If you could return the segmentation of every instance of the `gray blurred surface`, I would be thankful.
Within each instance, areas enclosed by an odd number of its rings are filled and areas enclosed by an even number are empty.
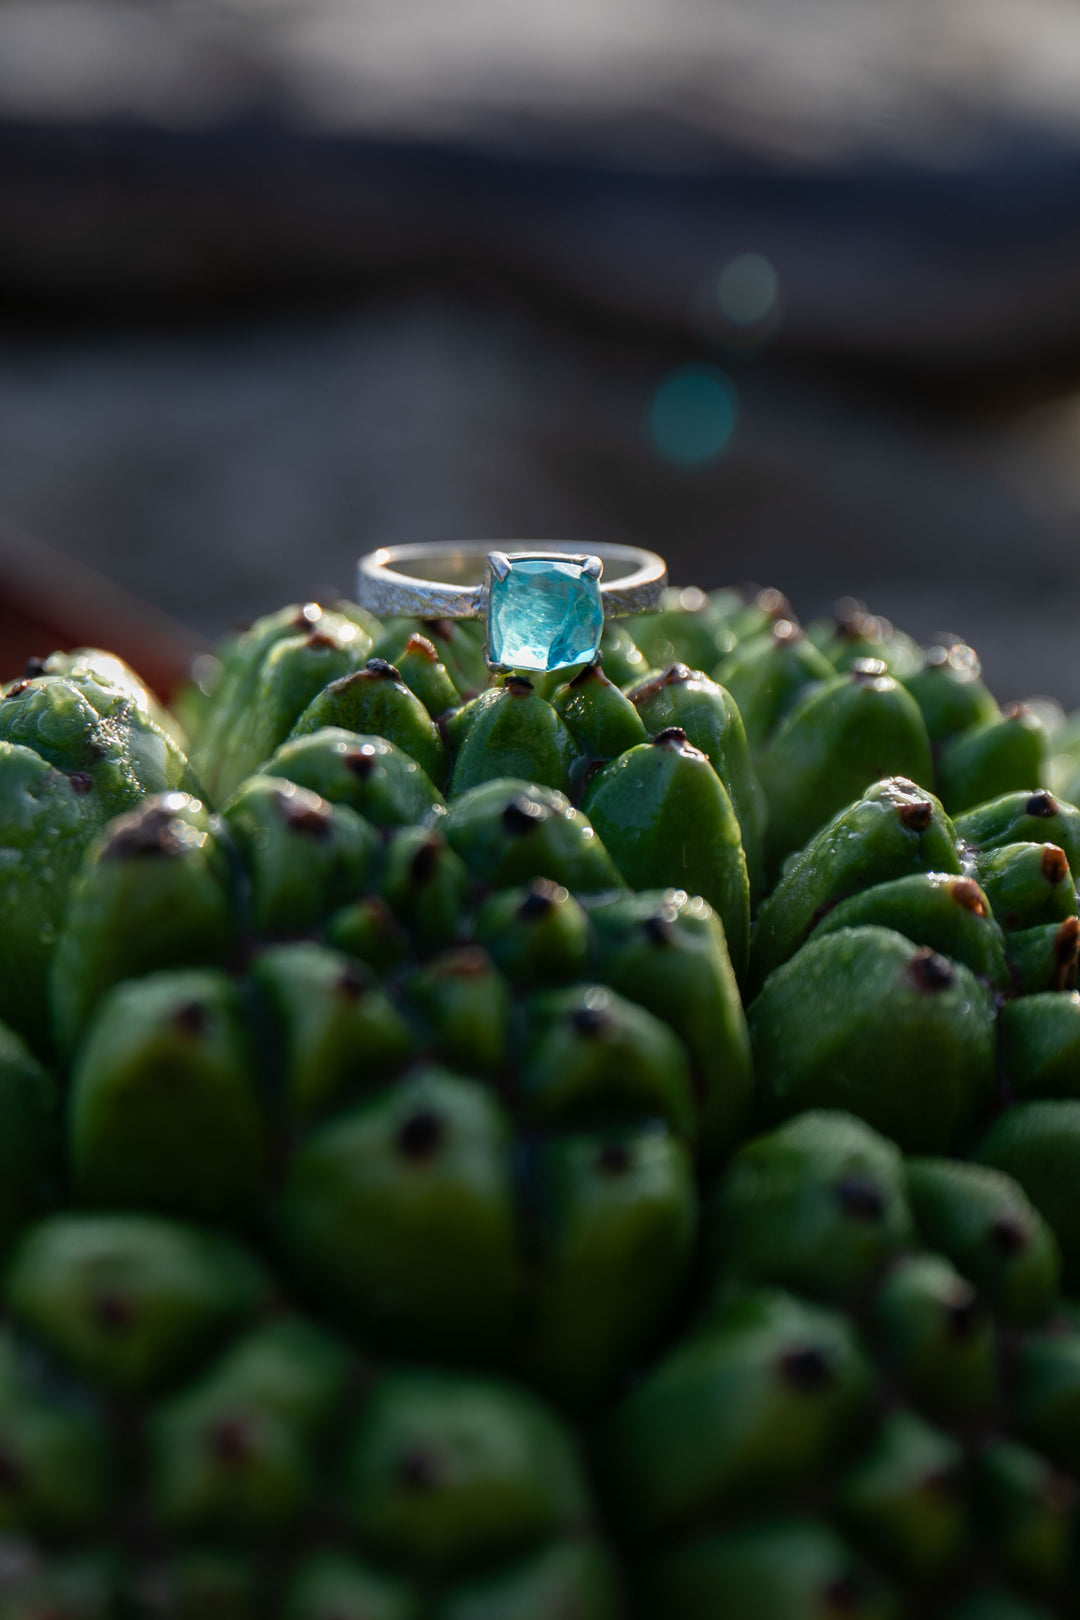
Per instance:
[[[414,297],[332,316],[208,326],[179,333],[9,338],[0,345],[0,509],[16,524],[210,634],[291,598],[348,588],[355,555],[382,542],[452,537],[638,539],[665,552],[679,581],[711,585],[750,577],[785,588],[806,616],[853,592],[924,638],[943,628],[965,633],[981,651],[990,679],[1004,698],[1043,690],[1080,704],[1080,665],[1074,656],[1080,583],[1076,562],[1080,409],[1069,402],[977,421],[917,399],[907,406],[856,385],[762,357],[732,371],[740,414],[727,451],[708,467],[676,467],[658,452],[647,427],[657,383],[684,354],[665,345],[581,333],[522,309],[480,301]]]
[[[0,522],[82,561],[210,635],[286,599],[348,588],[356,553],[385,541],[458,537],[638,539],[666,553],[675,577],[710,585],[746,577],[781,585],[806,617],[840,594],[858,594],[923,638],[945,628],[970,637],[1003,698],[1045,690],[1080,705],[1074,626],[1080,599],[1080,407],[1080,11],[1064,0],[548,0],[0,0]],[[739,400],[731,442],[708,466],[680,467],[658,450],[648,417],[663,378],[689,360],[723,366]],[[765,255],[781,288],[770,318],[743,333],[716,321],[717,278],[743,253]]]

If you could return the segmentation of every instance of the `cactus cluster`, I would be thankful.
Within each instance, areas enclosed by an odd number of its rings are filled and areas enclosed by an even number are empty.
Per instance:
[[[601,665],[534,678],[489,675],[476,625],[377,621],[353,604],[290,606],[239,634],[169,716],[118,658],[91,650],[39,660],[0,695],[0,1620],[974,1620],[1080,1617],[1080,819],[1080,727],[1047,703],[999,709],[968,646],[949,640],[926,650],[854,602],[803,630],[780,593],[680,590],[652,616],[607,625]]]

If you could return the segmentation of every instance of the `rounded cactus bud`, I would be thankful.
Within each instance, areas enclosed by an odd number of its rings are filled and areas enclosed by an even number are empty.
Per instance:
[[[1065,994],[1050,992],[1026,996],[1003,1007],[998,1021],[1002,1068],[1013,1095],[1023,1099],[1046,1097],[1070,1097],[1080,1100],[1080,995],[1075,992]]]
[[[380,843],[376,830],[347,805],[335,805],[284,779],[258,775],[247,780],[227,807],[223,816],[239,850],[250,879],[250,918],[255,932],[272,935],[305,932],[342,903],[363,893],[370,884]]]
[[[884,666],[869,659],[848,674],[840,675],[807,693],[791,711],[757,764],[769,809],[766,837],[766,868],[775,875],[784,857],[803,846],[831,819],[878,778],[889,773],[924,783],[932,781],[930,746],[922,716],[912,697],[886,672]]]
[[[810,1107],[844,1108],[854,1113],[910,1151],[942,1151],[954,1143],[988,1108],[995,1090],[995,1026],[992,996],[967,970],[887,929],[866,926],[814,938],[771,976],[748,1012],[762,1117],[776,1120]]]
[[[873,1304],[873,1323],[885,1358],[916,1403],[942,1418],[973,1417],[988,1411],[998,1393],[997,1347],[993,1324],[974,1287],[943,1258],[928,1253],[901,1260],[886,1277]]]
[[[415,632],[390,659],[404,683],[416,695],[433,718],[449,713],[461,703],[461,695],[440,655],[438,648],[428,636]]]
[[[973,879],[945,873],[917,873],[869,888],[832,906],[815,925],[814,938],[849,927],[878,926],[888,928],[963,965],[997,990],[1003,990],[1011,983],[1003,936],[993,916],[986,894]]]
[[[267,1157],[266,1125],[255,1087],[252,1052],[237,989],[227,978],[208,969],[152,975],[120,984],[104,999],[73,1069],[67,1135],[73,1178],[80,1197],[92,1203],[217,1217],[248,1211],[259,1189]]]
[[[1001,716],[997,703],[981,678],[979,660],[973,650],[960,641],[951,645],[936,645],[929,648],[920,667],[902,676],[903,683],[919,705],[932,743],[939,748],[958,735],[994,722]]]
[[[990,1442],[978,1457],[975,1490],[981,1516],[1007,1574],[1025,1586],[1044,1591],[1060,1589],[1068,1578],[1073,1558],[1073,1544],[1078,1522],[1078,1496],[1076,1483],[1048,1463],[1043,1457],[1014,1441],[998,1439]]]
[[[737,977],[745,968],[748,949],[750,900],[746,857],[730,796],[704,754],[690,743],[681,729],[659,731],[649,744],[632,749],[604,768],[591,783],[584,802],[591,821],[626,882],[639,890],[667,886],[700,895],[714,907],[722,922]]]
[[[437,1050],[451,1063],[470,1073],[489,1075],[500,1073],[507,1060],[509,1049],[511,1002],[509,986],[485,952],[477,946],[464,946],[441,954],[412,976],[406,991],[430,1030]]]
[[[1047,1316],[1057,1301],[1061,1269],[1058,1247],[1051,1231],[1015,1181],[984,1166],[942,1159],[912,1159],[907,1164],[907,1182],[910,1201],[920,1231],[929,1246],[947,1256],[966,1278],[970,1279],[1005,1321],[1021,1324],[1036,1323]]]
[[[572,768],[580,756],[576,742],[557,712],[536,691],[532,681],[522,675],[512,675],[471,701],[454,716],[450,739],[457,750],[448,791],[452,799],[481,784],[515,776],[561,792],[569,791]]]
[[[228,798],[245,778],[257,771],[287,737],[317,695],[330,683],[336,683],[363,666],[370,644],[362,628],[340,615],[323,611],[310,623],[302,611],[300,618],[306,621],[267,647],[258,662],[253,682],[242,708],[236,710],[211,763],[211,782],[218,804]]]
[[[702,1511],[767,1504],[816,1477],[838,1458],[867,1408],[873,1377],[846,1318],[783,1294],[763,1291],[737,1296],[647,1373],[616,1408],[608,1424],[603,1463],[619,1516],[630,1535],[646,1536],[691,1525]]]
[[[690,1054],[698,1103],[698,1138],[703,1161],[712,1165],[729,1150],[745,1131],[750,1115],[754,1087],[748,1031],[723,930],[715,913],[705,901],[678,891],[662,891],[618,898],[593,907],[591,916],[598,940],[598,976],[619,994],[639,1003],[670,1024]]]
[[[905,1195],[903,1161],[898,1149],[851,1115],[812,1110],[739,1149],[714,1193],[711,1214],[712,1251],[723,1275],[731,1274],[746,1281],[789,1287],[823,1299],[853,1300],[890,1259],[911,1243],[915,1231]]]
[[[557,1123],[586,1124],[601,1119],[660,1118],[673,1129],[693,1140],[698,1131],[692,1077],[686,1051],[672,1029],[642,1007],[601,986],[578,986],[533,996],[526,1006],[526,1040],[519,1073],[520,1100],[527,1123],[543,1127]]]
[[[142,1214],[65,1214],[51,1216],[28,1231],[17,1247],[4,1281],[4,1301],[14,1320],[70,1368],[111,1390],[139,1396],[155,1393],[184,1374],[231,1329],[241,1326],[271,1299],[270,1282],[261,1267],[239,1247],[217,1233]]]
[[[444,1352],[504,1354],[518,1307],[521,1286],[514,1201],[512,1147],[508,1121],[497,1101],[482,1084],[429,1068],[316,1129],[298,1149],[288,1169],[278,1211],[278,1224],[285,1253],[335,1315],[373,1330],[381,1341],[433,1356]]]
[[[587,1488],[575,1450],[562,1425],[540,1400],[515,1385],[450,1373],[401,1370],[381,1377],[365,1402],[348,1439],[344,1471],[344,1504],[353,1534],[378,1557],[421,1573],[448,1575],[484,1563],[499,1564],[579,1524],[588,1504]]]
[[[252,971],[252,979],[264,996],[278,1039],[273,1043],[277,1054],[284,1112],[290,1124],[301,1123],[346,1103],[394,1073],[415,1051],[418,1040],[396,1005],[357,962],[337,952],[310,942],[278,946],[261,954]]]
[[[337,727],[327,727],[284,743],[267,763],[265,775],[284,778],[315,793],[331,803],[347,805],[376,827],[410,826],[435,821],[444,808],[444,800],[428,774],[396,745],[382,736],[356,734]]]
[[[690,743],[704,753],[725,786],[740,827],[752,891],[756,894],[763,884],[763,841],[767,807],[749,750],[742,718],[731,694],[699,671],[677,664],[631,691],[631,698],[651,737],[672,727],[683,729]]]
[[[525,781],[507,780],[485,783],[454,800],[442,829],[452,849],[460,856],[476,880],[494,888],[515,887],[543,876],[577,894],[593,894],[623,887],[622,878],[588,818],[559,793]]]
[[[181,966],[224,964],[237,946],[239,932],[235,886],[226,835],[220,822],[188,795],[176,792],[147,799],[139,808],[114,821],[85,864],[73,892],[52,965],[52,999],[58,1044],[70,1054],[102,996],[114,983],[150,972]]]
[[[522,1361],[526,1371],[547,1390],[572,1406],[585,1409],[612,1388],[613,1379],[653,1348],[686,1283],[693,1260],[697,1230],[697,1197],[691,1157],[682,1143],[651,1121],[643,1125],[596,1128],[540,1143],[529,1166],[534,1285],[529,1294]]]
[[[558,983],[584,976],[593,943],[588,916],[579,902],[563,886],[538,877],[528,888],[499,891],[489,896],[477,910],[473,935],[512,983],[526,989],[549,983]]]
[[[837,814],[785,867],[784,875],[759,909],[749,978],[751,991],[760,987],[770,973],[792,955],[835,904],[852,895],[914,873],[925,872],[961,876],[961,869],[956,834],[938,801],[906,778],[888,778],[874,784],[862,797]]]
[[[1033,710],[1015,704],[1001,713],[1000,718],[990,719],[963,732],[944,747],[938,759],[938,785],[941,798],[950,814],[957,815],[1005,795],[1020,791],[1031,794],[1043,785],[1047,767],[1048,738],[1045,726]]]
[[[959,837],[978,851],[988,851],[1019,842],[1054,843],[1064,850],[1070,866],[1080,866],[1080,810],[1042,788],[1008,793],[982,804],[957,817],[955,825]]]
[[[441,828],[403,827],[387,846],[380,882],[381,898],[421,949],[438,949],[450,945],[461,937],[471,885],[467,866],[456,851],[451,848]]]
[[[997,921],[1006,930],[1022,930],[1050,923],[1058,923],[1077,914],[1076,890],[1064,850],[1051,843],[1012,843],[979,855],[976,864],[980,883],[990,902]]]
[[[971,1543],[973,1528],[965,1491],[963,1450],[954,1438],[938,1431],[911,1412],[901,1410],[887,1415],[871,1448],[846,1472],[839,1486],[838,1501],[842,1521],[887,1567],[891,1567],[904,1581],[918,1585],[941,1579],[956,1567]]]
[[[322,686],[290,727],[293,740],[331,727],[363,735],[375,734],[386,738],[421,766],[438,788],[446,775],[446,755],[440,732],[423,704],[402,681],[396,668],[381,658],[371,658],[364,667]]]
[[[755,757],[768,745],[780,724],[810,689],[832,679],[837,672],[829,660],[791,619],[779,619],[761,634],[740,642],[730,655],[717,667],[714,678],[730,692],[742,715],[748,744]]]
[[[594,761],[611,759],[648,739],[645,727],[634,705],[599,665],[589,665],[553,693],[550,703],[574,738],[584,760]]]
[[[1080,917],[1070,914],[1061,921],[1041,924],[1031,928],[1010,932],[1006,942],[1008,967],[1013,991],[1019,996],[1028,998],[1050,992],[1061,993],[1075,990],[1080,962]]]
[[[1070,1289],[1080,1285],[1080,1211],[1075,1194],[1080,1157],[1080,1100],[1070,1098],[1019,1102],[1001,1114],[975,1145],[973,1157],[1014,1179],[1049,1225],[1060,1245],[1066,1282]]]
[[[168,1398],[153,1414],[148,1425],[148,1495],[151,1514],[161,1530],[174,1533],[250,1538],[286,1529],[315,1501],[319,1485],[316,1445],[339,1408],[349,1370],[348,1352],[326,1334],[300,1318],[285,1317],[256,1329],[227,1352],[198,1383]]]

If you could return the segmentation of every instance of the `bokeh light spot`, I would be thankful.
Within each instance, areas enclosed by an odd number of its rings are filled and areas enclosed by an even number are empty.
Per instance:
[[[679,465],[690,467],[709,463],[724,451],[734,431],[738,412],[737,396],[730,380],[718,368],[704,364],[692,364],[675,369],[663,379],[655,393],[650,410],[650,426],[653,443],[660,454]]]
[[[717,302],[723,316],[735,326],[752,326],[764,320],[773,312],[779,293],[779,280],[773,264],[761,254],[748,252],[732,258],[719,274],[716,289]]]

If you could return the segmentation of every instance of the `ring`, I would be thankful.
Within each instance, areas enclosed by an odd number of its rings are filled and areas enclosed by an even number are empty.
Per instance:
[[[605,618],[657,611],[668,576],[662,557],[642,548],[613,544],[598,545],[583,553],[555,541],[540,548],[506,552],[483,545],[450,543],[392,545],[367,554],[358,564],[357,602],[379,617],[414,617],[426,620],[479,618],[486,620],[486,658],[492,671],[529,670],[547,672],[597,661]]]

